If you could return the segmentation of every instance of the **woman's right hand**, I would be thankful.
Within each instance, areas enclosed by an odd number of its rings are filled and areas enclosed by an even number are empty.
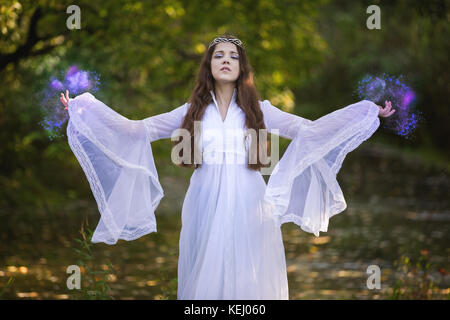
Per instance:
[[[68,110],[69,96],[69,92],[70,91],[66,90],[66,94],[64,96],[64,93],[61,93],[60,99],[62,103],[65,107],[65,110]]]
[[[394,109],[391,110],[392,107],[391,102],[392,101],[385,101],[385,108],[382,107],[378,105],[379,109],[379,117],[388,117],[392,115],[396,110]]]

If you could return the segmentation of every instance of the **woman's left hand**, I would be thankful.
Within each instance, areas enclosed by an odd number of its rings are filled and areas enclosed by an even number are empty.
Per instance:
[[[386,107],[384,109],[380,106],[378,104],[379,110],[379,116],[382,117],[388,117],[392,115],[396,110],[394,109],[391,110],[391,102],[389,101],[385,101],[385,105]]]

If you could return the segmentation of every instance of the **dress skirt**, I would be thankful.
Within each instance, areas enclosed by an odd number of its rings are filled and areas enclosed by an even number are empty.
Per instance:
[[[288,299],[288,285],[284,250],[281,229],[272,212],[272,207],[264,201],[266,184],[260,172],[250,170],[243,165],[233,164],[202,164],[193,174],[184,200],[182,212],[182,226],[179,245],[180,251],[178,267],[178,299]]]

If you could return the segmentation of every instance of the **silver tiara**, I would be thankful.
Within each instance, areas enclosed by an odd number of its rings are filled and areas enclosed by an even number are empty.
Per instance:
[[[214,45],[221,42],[230,42],[242,48],[243,48],[243,44],[242,41],[236,38],[229,38],[221,37],[217,37],[211,42],[208,48],[208,50]]]

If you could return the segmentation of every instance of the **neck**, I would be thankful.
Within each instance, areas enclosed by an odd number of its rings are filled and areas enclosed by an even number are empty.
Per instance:
[[[216,83],[215,86],[215,94],[216,100],[218,104],[224,106],[228,106],[231,100],[235,87],[235,83],[223,83],[225,84]]]

